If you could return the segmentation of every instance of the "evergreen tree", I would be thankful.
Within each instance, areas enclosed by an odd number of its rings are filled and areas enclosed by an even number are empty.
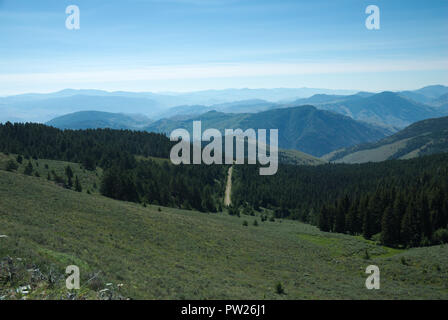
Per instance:
[[[359,205],[358,200],[354,200],[350,205],[348,212],[346,216],[346,229],[350,234],[354,235],[359,233],[359,227],[360,223],[358,217],[358,211]]]
[[[408,246],[414,247],[419,245],[421,240],[421,233],[419,216],[419,212],[415,208],[415,201],[412,201],[407,207],[406,211],[401,224],[401,236],[402,243]]]
[[[73,177],[73,172],[70,166],[67,166],[65,169],[65,173],[67,177],[67,185],[70,189],[73,185],[72,179]]]
[[[329,212],[328,207],[325,205],[324,205],[321,210],[319,216],[318,225],[319,229],[325,232],[329,232],[330,231]]]
[[[32,175],[33,171],[33,167],[31,162],[29,160],[28,163],[24,170],[24,174],[28,175]]]
[[[389,206],[390,207],[387,207],[384,214],[383,214],[381,230],[381,241],[384,245],[389,246],[395,246],[399,240],[396,233],[397,227],[395,223],[395,219],[394,212],[393,208]]]
[[[77,175],[76,174],[75,181],[75,191],[80,192],[82,192],[82,187],[79,180]]]
[[[347,195],[345,195],[345,197],[339,200],[335,209],[335,222],[334,231],[340,233],[344,233],[346,230],[346,225],[345,218],[347,214],[349,209],[350,203],[349,199]]]
[[[367,209],[364,214],[363,221],[363,234],[364,238],[369,239],[375,234],[373,230],[374,230],[373,227],[372,215],[370,211],[370,210]]]

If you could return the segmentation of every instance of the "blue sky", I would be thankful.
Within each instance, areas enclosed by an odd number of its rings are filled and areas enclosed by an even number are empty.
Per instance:
[[[0,95],[28,92],[49,92],[69,88],[139,91],[189,91],[209,89],[239,88],[311,87],[376,91],[414,89],[431,84],[448,84],[448,0],[410,1],[316,0],[312,1],[284,0],[135,0],[126,1],[104,0],[39,1],[23,0],[0,0]],[[365,26],[365,7],[374,3],[380,8],[381,30],[368,30]],[[65,8],[73,4],[80,8],[80,30],[68,30],[65,26],[66,17]]]

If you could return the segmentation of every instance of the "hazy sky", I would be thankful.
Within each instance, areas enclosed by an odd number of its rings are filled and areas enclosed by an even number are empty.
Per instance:
[[[134,0],[127,1],[101,0],[38,0],[0,0],[0,95],[28,92],[48,92],[68,88],[139,91],[185,91],[230,88],[317,87],[322,88],[367,90],[371,91],[412,89],[431,84],[448,84],[448,0],[409,1],[317,0],[312,1],[284,0]],[[366,7],[375,3],[380,9],[380,30],[369,30],[365,27]],[[67,5],[77,5],[80,10],[80,30],[68,30],[65,25]]]

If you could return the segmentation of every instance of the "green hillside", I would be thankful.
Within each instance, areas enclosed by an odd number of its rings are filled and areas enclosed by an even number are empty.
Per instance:
[[[66,169],[69,165],[73,172],[73,177],[78,176],[79,180],[84,192],[99,193],[99,189],[103,172],[102,168],[96,167],[93,171],[85,169],[81,164],[63,161],[44,159],[23,158],[21,163],[17,163],[17,155],[0,153],[0,169],[5,170],[8,164],[8,162],[12,160],[18,167],[14,171],[18,173],[24,173],[28,163],[31,163],[33,170],[32,175],[36,177],[40,177],[41,179],[54,181],[60,179],[61,183],[65,183],[61,181],[66,179]]]
[[[235,114],[212,111],[187,120],[180,120],[164,119],[153,123],[145,129],[152,132],[170,133],[177,128],[184,128],[192,132],[192,120],[200,120],[202,124],[202,130],[209,128],[216,128],[222,132],[226,129],[235,129],[239,128],[244,130],[249,128],[258,129],[279,129],[279,147],[285,149],[295,149],[314,156],[320,156],[334,150],[365,142],[375,141],[384,137],[390,133],[388,130],[354,120],[346,116],[327,111],[319,110],[312,106],[299,106],[301,107],[281,108],[252,114],[244,113]]]
[[[120,292],[124,297],[158,299],[332,299],[336,298],[373,299],[448,298],[448,249],[447,245],[401,251],[383,247],[357,237],[319,232],[317,228],[294,221],[282,220],[260,222],[259,216],[230,216],[224,213],[209,214],[155,206],[143,206],[65,189],[43,179],[0,170],[0,234],[8,236],[0,238],[0,258],[8,256],[14,261],[20,261],[28,267],[53,268],[54,274],[62,272],[67,264],[77,264],[81,269],[83,298],[96,298],[95,293],[109,282],[114,286],[124,284]],[[48,288],[33,282],[29,298],[61,298],[65,293],[63,277]],[[363,270],[370,264],[377,264],[381,270],[381,290],[367,290],[364,286],[366,275]],[[0,277],[0,297],[13,299],[12,289],[29,283],[12,282]],[[102,281],[85,283],[92,275],[100,273]],[[279,294],[276,287],[280,282],[285,294]],[[252,225],[254,220],[258,220],[258,226]],[[242,224],[245,220],[249,222],[247,227]]]
[[[436,117],[444,115],[437,109],[404,97],[397,93],[393,92],[382,92],[377,94],[357,99],[350,99],[340,102],[324,104],[319,106],[320,108],[337,112],[351,117],[354,119],[383,126],[399,128],[403,128],[413,123],[424,119]]]
[[[419,156],[445,152],[448,152],[448,117],[440,117],[442,118],[429,119],[417,122],[411,125],[399,132],[389,137],[383,139],[375,143],[365,144],[333,152],[321,157],[327,161],[351,163],[376,162],[391,159],[407,159],[414,158]]]
[[[151,123],[152,121],[144,115],[103,112],[97,111],[81,111],[72,113],[57,117],[47,122],[46,124],[61,129],[71,129],[75,130],[84,129],[91,129],[104,128],[119,129],[140,130]]]

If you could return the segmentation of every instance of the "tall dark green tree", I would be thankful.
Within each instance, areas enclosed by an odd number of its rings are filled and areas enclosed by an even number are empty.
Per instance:
[[[418,211],[415,205],[415,201],[412,201],[407,207],[405,214],[401,223],[401,238],[404,243],[412,247],[419,246],[421,241],[421,233],[420,216]]]
[[[381,241],[384,245],[389,246],[396,246],[399,240],[399,231],[397,234],[397,230],[396,219],[395,214],[393,209],[390,205],[385,211],[382,218],[381,231]]]
[[[329,211],[328,207],[325,205],[324,205],[321,210],[319,215],[318,224],[319,229],[325,232],[329,232],[331,230],[330,226]]]
[[[76,175],[75,179],[75,183],[74,187],[75,191],[80,192],[82,192],[82,186],[77,175]]]
[[[24,174],[28,175],[32,175],[33,171],[33,167],[31,161],[28,161],[28,163],[24,170]]]
[[[67,185],[70,189],[73,185],[73,181],[72,180],[73,176],[73,172],[70,166],[66,166],[65,171],[65,173],[67,177]]]

